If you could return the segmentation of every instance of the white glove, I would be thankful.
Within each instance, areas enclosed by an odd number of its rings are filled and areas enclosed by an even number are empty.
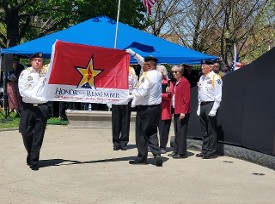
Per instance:
[[[136,54],[133,50],[129,49],[126,49],[126,52],[132,55],[135,55]]]
[[[199,104],[197,111],[197,115],[200,116],[200,106]]]
[[[216,116],[216,111],[212,110],[209,112],[209,116],[213,117]]]
[[[134,99],[134,95],[128,95],[127,97],[128,101],[133,100]]]
[[[134,98],[131,103],[131,107],[134,108],[136,105],[136,100]]]

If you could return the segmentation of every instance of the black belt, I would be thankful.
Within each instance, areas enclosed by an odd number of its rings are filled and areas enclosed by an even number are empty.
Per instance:
[[[35,103],[31,105],[35,106],[33,107],[38,106],[42,106],[48,104],[46,103],[39,104]]]
[[[41,103],[43,104],[39,103],[41,104],[35,103],[31,104],[33,103],[26,103],[24,102],[22,103],[28,106],[31,106],[35,107],[45,105],[48,103]]]
[[[157,104],[153,105],[137,105],[140,107],[156,107],[160,106],[160,104]]]
[[[215,101],[206,101],[199,103],[203,106],[204,105],[210,104],[208,103],[213,103]]]

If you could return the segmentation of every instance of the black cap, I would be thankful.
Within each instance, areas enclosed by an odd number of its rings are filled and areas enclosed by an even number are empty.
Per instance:
[[[154,61],[156,64],[158,61],[158,59],[153,57],[154,56],[147,56],[149,57],[145,57],[144,60],[146,62],[150,61]]]
[[[210,60],[203,60],[202,59],[201,64],[206,64],[211,65],[215,63],[214,61]]]
[[[36,52],[38,53],[33,53],[35,54],[31,55],[30,59],[35,58],[43,58],[43,56],[42,52]]]

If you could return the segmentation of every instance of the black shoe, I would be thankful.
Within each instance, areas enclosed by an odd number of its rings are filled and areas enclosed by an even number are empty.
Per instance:
[[[143,161],[132,160],[128,162],[130,163],[128,164],[137,165],[146,165],[149,163],[147,161],[141,162]]]
[[[165,154],[167,152],[165,148],[161,148],[160,152],[162,153],[160,154]]]
[[[116,151],[120,150],[122,148],[118,146],[117,147],[113,147],[113,150]]]
[[[37,165],[36,164],[33,164],[29,167],[34,171],[38,171],[39,169]]]
[[[169,157],[173,157],[173,156],[177,155],[177,154],[173,152],[174,153],[168,154]]]
[[[201,158],[203,159],[213,159],[219,157],[216,155],[210,155],[206,156],[206,155]]]
[[[127,149],[126,145],[125,147],[121,147],[121,149],[122,151],[126,151]]]
[[[156,162],[156,166],[159,167],[161,167],[163,165],[163,161],[160,155],[156,155],[155,158]]]
[[[197,155],[196,153],[196,157],[203,157],[203,154],[202,153],[198,153]]]
[[[187,155],[180,154],[176,154],[172,157],[175,159],[178,159],[187,158]]]

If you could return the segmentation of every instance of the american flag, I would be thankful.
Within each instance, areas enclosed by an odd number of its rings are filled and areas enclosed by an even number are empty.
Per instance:
[[[147,11],[147,14],[150,15],[151,15],[151,7],[155,4],[156,0],[143,0],[143,3]]]
[[[232,63],[232,71],[235,71],[242,67],[242,63],[240,62],[239,55],[238,55],[236,46],[234,43],[234,57]]]

